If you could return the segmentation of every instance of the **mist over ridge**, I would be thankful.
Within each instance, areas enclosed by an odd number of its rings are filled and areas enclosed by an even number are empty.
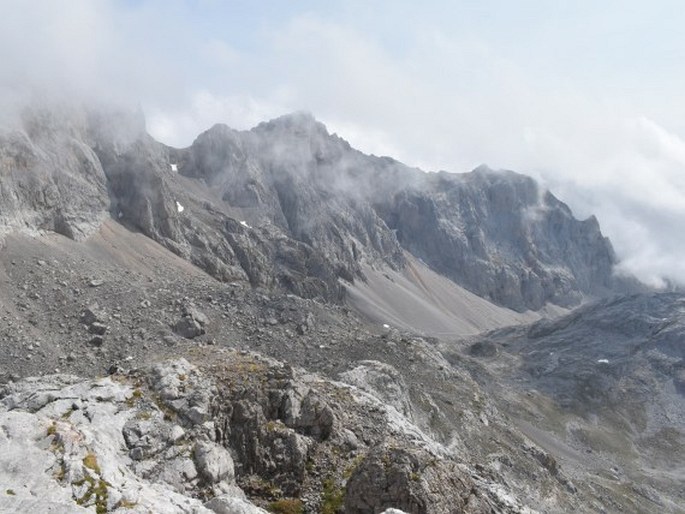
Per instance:
[[[265,1],[227,0],[0,0],[0,447],[0,512],[106,512],[204,514],[476,514],[641,513],[685,514],[685,116],[684,11],[677,1],[424,0]]]
[[[685,212],[683,104],[673,92],[680,81],[670,60],[681,46],[674,13],[664,16],[665,3],[614,10],[606,6],[569,5],[552,7],[538,1],[518,10],[488,2],[478,9],[460,4],[449,10],[395,4],[393,10],[356,3],[323,7],[306,3],[290,10],[274,5],[260,13],[209,2],[197,6],[181,1],[168,4],[155,0],[130,2],[38,1],[21,10],[11,1],[0,2],[0,42],[5,50],[0,75],[0,123],[16,115],[16,107],[38,99],[67,97],[123,105],[140,105],[147,114],[149,132],[165,144],[187,147],[199,133],[218,121],[243,130],[287,112],[305,109],[364,152],[391,157],[426,170],[467,171],[484,162],[496,169],[513,169],[535,177],[571,206],[582,219],[595,214],[617,250],[622,269],[657,287],[685,280],[683,239],[677,230]],[[595,49],[589,59],[575,53],[573,40]],[[618,46],[598,44],[609,39]],[[618,57],[610,49],[624,48]],[[504,23],[508,16],[518,23]]]

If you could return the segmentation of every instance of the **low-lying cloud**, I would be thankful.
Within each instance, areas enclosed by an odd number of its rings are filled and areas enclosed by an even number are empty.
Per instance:
[[[265,18],[243,33],[234,32],[239,23],[227,23],[225,33],[194,22],[218,12],[228,17],[245,9],[241,2],[232,3],[233,11],[214,2],[85,0],[17,2],[0,0],[0,115],[8,116],[12,107],[37,96],[65,94],[89,100],[143,105],[151,134],[171,145],[187,146],[199,132],[220,121],[244,130],[266,119],[294,110],[308,110],[360,150],[394,157],[427,170],[467,171],[481,163],[531,174],[545,183],[581,217],[596,214],[622,260],[621,269],[655,285],[663,285],[665,277],[685,284],[685,240],[678,227],[685,218],[685,143],[674,120],[685,118],[683,105],[675,96],[637,96],[604,82],[574,75],[579,66],[555,61],[553,52],[532,45],[527,54],[510,52],[497,34],[474,30],[448,31],[433,18],[419,17],[414,24],[394,17],[391,2],[383,18],[374,10],[354,1],[359,17],[302,11],[277,18]],[[602,67],[597,57],[588,55],[587,67],[594,73]],[[393,34],[393,26],[405,32],[390,41],[383,34]],[[401,2],[405,16],[414,9]],[[589,31],[599,21],[588,18]],[[378,23],[378,34],[369,28]]]

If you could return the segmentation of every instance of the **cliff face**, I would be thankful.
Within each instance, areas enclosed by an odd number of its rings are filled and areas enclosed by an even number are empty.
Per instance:
[[[17,230],[47,230],[57,232],[77,240],[85,238],[96,230],[106,215],[108,206],[107,179],[99,160],[86,136],[87,122],[84,115],[77,116],[70,112],[67,120],[59,110],[47,111],[26,111],[23,120],[23,130],[9,131],[0,134],[0,232],[5,233]]]
[[[78,240],[91,234],[108,214],[158,242],[221,280],[247,279],[255,286],[282,287],[304,297],[321,296],[335,301],[342,296],[339,280],[363,280],[362,264],[383,264],[397,270],[406,266],[403,250],[409,251],[437,271],[487,300],[520,311],[542,308],[548,302],[563,306],[577,305],[584,296],[602,294],[617,287],[611,273],[615,258],[609,241],[601,235],[596,219],[575,220],[567,206],[526,176],[480,168],[468,174],[427,174],[390,159],[363,155],[307,114],[291,114],[240,133],[220,124],[200,135],[189,149],[172,149],[147,136],[141,115],[73,110],[62,113],[35,111],[26,116],[23,129],[5,134],[0,142],[3,208],[0,219],[5,232],[18,229],[53,230]]]
[[[444,173],[427,175],[421,187],[399,191],[391,199],[378,202],[378,210],[390,228],[396,229],[400,244],[436,270],[484,298],[517,310],[538,309],[548,302],[563,306],[577,305],[584,295],[602,295],[617,284],[611,273],[615,258],[610,242],[602,236],[597,221],[594,216],[582,222],[574,218],[569,208],[529,177],[510,172],[498,172],[481,167],[469,174],[459,175]]]

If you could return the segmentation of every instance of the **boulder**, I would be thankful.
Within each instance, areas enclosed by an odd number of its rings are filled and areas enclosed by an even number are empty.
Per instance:
[[[223,481],[230,482],[234,480],[234,464],[230,453],[224,448],[214,443],[203,441],[196,444],[194,448],[193,455],[194,461],[200,475],[210,484],[214,484]]]
[[[264,510],[243,499],[232,496],[225,495],[221,495],[212,499],[204,504],[204,507],[212,511],[217,514],[267,514],[267,511]]]
[[[203,325],[193,318],[189,316],[185,316],[179,320],[173,327],[174,332],[179,335],[183,337],[188,339],[192,339],[199,336],[204,334],[205,332]]]

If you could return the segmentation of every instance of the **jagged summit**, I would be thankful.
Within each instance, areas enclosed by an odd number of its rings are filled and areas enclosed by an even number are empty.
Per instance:
[[[568,307],[591,295],[600,295],[621,287],[612,274],[615,257],[609,241],[603,237],[596,222],[575,220],[567,206],[538,186],[533,179],[508,171],[494,171],[482,166],[467,174],[424,173],[393,160],[369,156],[351,148],[308,113],[296,112],[261,124],[249,131],[236,131],[219,124],[204,132],[186,149],[171,149],[147,136],[140,112],[122,113],[101,110],[77,111],[72,124],[62,125],[59,114],[35,112],[25,121],[26,138],[5,138],[0,146],[4,157],[2,190],[5,208],[0,217],[4,233],[13,230],[55,230],[70,237],[83,238],[94,232],[107,215],[135,228],[224,281],[247,277],[254,285],[286,287],[300,294],[340,298],[339,280],[364,280],[362,264],[385,265],[398,270],[407,264],[402,252],[409,251],[440,273],[486,299],[518,311],[541,308],[548,302]]]
[[[280,116],[271,120],[260,123],[251,130],[255,132],[266,132],[281,131],[304,135],[308,133],[317,132],[328,135],[328,131],[325,125],[316,119],[313,114],[307,111],[294,111],[294,112]]]

